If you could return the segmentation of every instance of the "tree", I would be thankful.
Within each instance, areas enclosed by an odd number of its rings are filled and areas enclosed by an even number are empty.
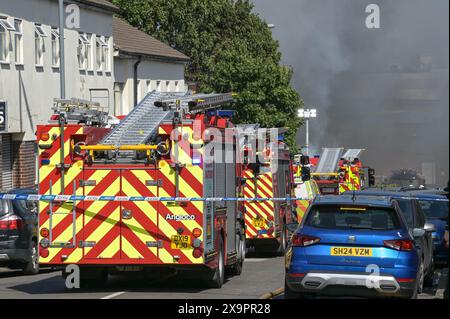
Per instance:
[[[112,2],[122,9],[120,15],[132,25],[189,56],[191,60],[186,69],[186,79],[199,83],[201,92],[227,92],[232,91],[238,93],[236,105],[236,119],[238,123],[258,123],[263,127],[285,127],[290,128],[285,139],[291,148],[296,151],[295,135],[301,123],[296,112],[303,104],[298,94],[291,86],[292,70],[280,63],[281,58],[278,42],[274,40],[266,22],[253,12],[253,5],[247,0],[114,0]]]

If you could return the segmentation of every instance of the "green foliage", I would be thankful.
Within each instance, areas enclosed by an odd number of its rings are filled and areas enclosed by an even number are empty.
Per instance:
[[[253,6],[248,0],[115,0],[111,1],[122,9],[121,16],[134,26],[189,56],[191,61],[186,68],[186,80],[199,82],[201,92],[238,92],[236,107],[238,123],[258,123],[265,127],[288,127],[287,143],[296,151],[295,134],[301,123],[297,116],[297,111],[303,104],[298,94],[291,86],[292,70],[280,64],[281,55],[278,49],[278,42],[273,39],[271,32],[266,23],[259,16],[252,12]]]

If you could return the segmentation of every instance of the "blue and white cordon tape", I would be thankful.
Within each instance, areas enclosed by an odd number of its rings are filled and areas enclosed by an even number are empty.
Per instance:
[[[306,200],[306,198],[287,197],[285,198],[246,198],[224,197],[211,197],[207,198],[187,197],[154,197],[122,196],[95,196],[73,195],[48,195],[26,194],[14,194],[0,193],[0,199],[11,200],[47,201],[145,201],[149,202],[162,201],[191,202],[211,202],[234,201],[283,201]]]
[[[0,193],[0,200],[4,199],[7,200],[18,200],[41,201],[137,201],[156,202],[160,201],[191,202],[211,202],[234,201],[285,201],[308,200],[307,198],[297,197],[267,198],[247,198],[225,197],[207,197],[209,198],[201,197],[155,197],[123,196],[102,196],[68,195],[49,195],[27,194]],[[425,200],[448,202],[448,199],[436,199],[427,199]],[[416,197],[400,196],[397,198],[406,199],[419,199]]]

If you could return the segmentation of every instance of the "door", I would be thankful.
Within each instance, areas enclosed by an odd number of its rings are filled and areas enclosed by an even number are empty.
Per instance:
[[[153,263],[157,261],[159,253],[158,251],[161,244],[158,223],[158,201],[122,201],[121,222],[121,259],[143,259],[147,262]],[[159,197],[159,186],[162,182],[159,178],[159,171],[156,169],[137,170],[122,170],[121,176],[122,186],[122,195],[129,197]]]
[[[120,233],[121,203],[113,200],[105,201],[93,201],[85,200],[83,204],[84,219],[83,222],[83,257],[89,259],[103,259],[120,258]],[[121,187],[120,170],[100,169],[85,169],[83,172],[83,179],[82,183],[85,196],[119,196],[121,192]]]

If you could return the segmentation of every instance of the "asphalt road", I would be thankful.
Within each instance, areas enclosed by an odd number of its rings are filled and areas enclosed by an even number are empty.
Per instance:
[[[144,280],[136,274],[128,276],[111,276],[107,285],[104,289],[91,290],[73,289],[67,289],[59,271],[42,270],[40,274],[33,276],[23,276],[20,271],[13,271],[0,268],[0,299],[12,298],[55,299],[75,298],[86,299],[122,299],[127,298],[140,299],[144,298],[153,299],[163,299],[167,298],[176,299],[257,299],[266,293],[275,290],[283,285],[283,257],[266,257],[261,258],[248,258],[245,262],[242,275],[227,278],[222,289],[208,289],[196,282],[183,280],[177,277],[159,281],[149,280]]]
[[[117,276],[111,276],[106,288],[93,290],[73,289],[67,289],[59,271],[52,271],[48,269],[41,270],[40,274],[33,276],[23,276],[21,272],[0,268],[0,299],[20,298],[25,299],[70,299],[76,298],[83,299],[124,299],[128,298],[137,299],[163,299],[167,298],[176,299],[214,299],[218,298],[229,299],[258,299],[271,292],[278,291],[278,295],[274,296],[275,300],[284,298],[282,291],[284,274],[283,269],[284,257],[253,257],[246,260],[241,276],[228,277],[222,289],[208,289],[196,282],[183,280],[177,276],[169,279],[151,280],[144,280],[137,274]],[[419,299],[429,299],[442,298],[443,289],[449,268],[438,270],[442,273],[440,282],[438,287],[426,289]]]

